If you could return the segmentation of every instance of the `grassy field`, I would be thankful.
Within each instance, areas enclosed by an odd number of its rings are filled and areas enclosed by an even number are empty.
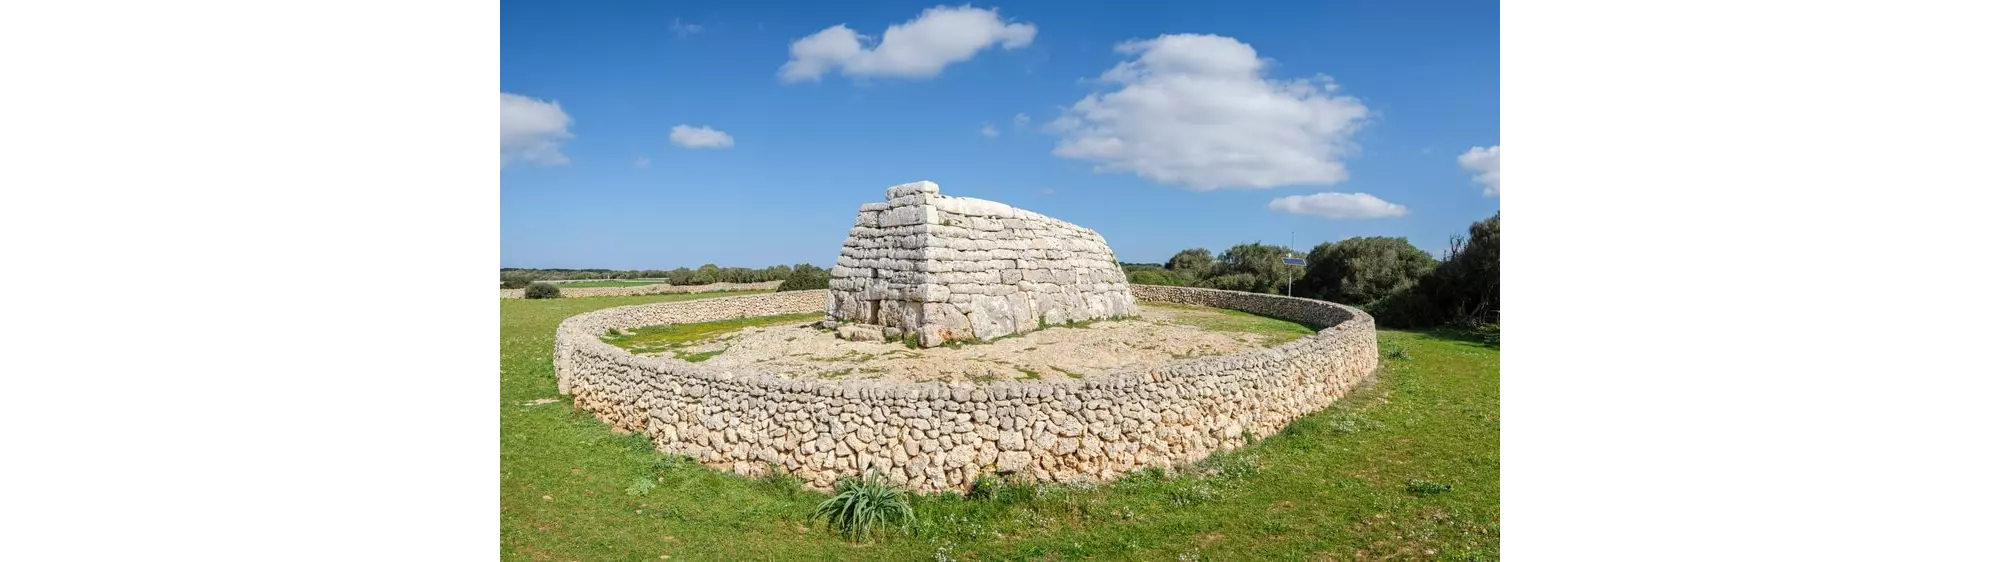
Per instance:
[[[1324,411],[1300,420],[1279,435],[1176,474],[1146,473],[1097,487],[1011,486],[989,498],[919,497],[915,533],[863,544],[840,540],[806,519],[823,496],[784,478],[749,479],[706,469],[656,452],[641,436],[616,434],[556,394],[551,365],[554,327],[567,316],[605,307],[725,296],[704,294],[502,301],[501,536],[504,560],[806,559],[983,560],[1141,559],[1336,559],[1496,559],[1499,539],[1499,401],[1497,348],[1446,335],[1382,331],[1384,366],[1379,382]]]

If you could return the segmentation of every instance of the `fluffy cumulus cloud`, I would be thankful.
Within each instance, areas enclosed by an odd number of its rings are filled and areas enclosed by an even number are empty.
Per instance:
[[[686,148],[727,148],[733,146],[733,138],[725,132],[713,129],[707,126],[693,127],[686,125],[676,125],[671,129],[670,140],[673,144]]]
[[[1500,145],[1490,147],[1474,147],[1458,157],[1460,167],[1476,174],[1472,181],[1485,186],[1485,196],[1500,196]]]
[[[979,132],[983,137],[992,138],[999,136],[999,132],[992,124],[983,124]]]
[[[1271,210],[1293,214],[1315,216],[1332,219],[1362,219],[1400,217],[1407,215],[1407,208],[1398,204],[1391,203],[1366,193],[1327,192],[1308,195],[1295,195],[1275,199],[1267,205]]]
[[[1362,126],[1369,111],[1354,97],[1338,95],[1332,79],[1324,75],[1294,80],[1267,79],[1263,74],[1270,61],[1260,58],[1250,45],[1222,36],[1181,34],[1119,44],[1117,52],[1133,56],[1101,75],[1101,80],[1117,90],[1093,93],[1067,108],[1047,129],[1063,136],[1054,151],[1057,156],[1096,162],[1099,170],[1130,172],[1157,182],[1201,190],[1335,184],[1349,177],[1341,159],[1353,150],[1352,135]]]
[[[1012,121],[1015,126],[1019,127],[1028,125],[1032,119],[1027,114],[1023,113],[1018,113],[1012,117]]]
[[[1037,33],[1032,23],[1010,23],[1001,19],[997,10],[975,8],[968,5],[957,7],[937,6],[924,11],[915,19],[889,27],[872,47],[866,46],[873,38],[861,35],[844,25],[836,25],[796,41],[790,47],[791,59],[781,67],[779,75],[783,82],[815,81],[829,71],[837,69],[843,74],[856,77],[930,78],[937,75],[949,64],[969,60],[980,51],[996,45],[1004,49],[1015,49],[1029,45]]]
[[[501,158],[503,166],[511,163],[522,162],[544,165],[561,165],[570,162],[560,151],[562,142],[573,137],[568,129],[573,120],[556,102],[539,100],[519,95],[502,92],[500,96],[501,130]]]

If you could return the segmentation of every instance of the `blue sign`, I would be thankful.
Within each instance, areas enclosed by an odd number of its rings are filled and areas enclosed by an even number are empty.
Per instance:
[[[1302,266],[1306,265],[1306,261],[1302,259],[1298,258],[1287,257],[1283,259],[1283,263],[1287,265],[1295,265]]]

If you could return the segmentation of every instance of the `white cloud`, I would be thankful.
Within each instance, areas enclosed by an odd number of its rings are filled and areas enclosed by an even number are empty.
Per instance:
[[[1022,127],[1027,125],[1030,123],[1031,119],[1026,113],[1017,113],[1012,119],[1013,124],[1017,127]]]
[[[1160,183],[1178,185],[1201,191],[1223,188],[1267,188],[1290,185],[1327,185],[1346,180],[1349,174],[1340,159],[1353,151],[1352,135],[1362,126],[1369,111],[1354,97],[1335,95],[1336,86],[1327,75],[1288,81],[1266,79],[1263,74],[1270,61],[1258,58],[1252,46],[1223,36],[1182,34],[1120,44],[1116,51],[1135,56],[1104,73],[1099,80],[1119,86],[1119,90],[1091,94],[1068,108],[1047,129],[1063,136],[1053,154],[1098,163],[1097,169],[1130,172]]]
[[[641,169],[649,169],[651,163],[649,158],[642,156],[636,158],[633,164],[634,168]]]
[[[992,138],[999,136],[999,131],[990,123],[988,124],[983,124],[979,132],[983,137]]]
[[[1472,181],[1486,186],[1484,194],[1488,196],[1498,196],[1500,192],[1500,145],[1495,145],[1491,147],[1473,147],[1458,157],[1458,163],[1463,169],[1477,173]]]
[[[567,130],[573,119],[555,102],[538,100],[519,95],[502,92],[500,98],[501,157],[503,166],[513,162],[526,162],[543,165],[563,165],[570,161],[560,151],[562,142],[574,136]]]
[[[1402,205],[1391,203],[1365,193],[1326,192],[1309,195],[1293,195],[1272,200],[1267,207],[1272,210],[1299,215],[1317,216],[1332,219],[1359,219],[1399,217],[1407,215],[1407,208]]]
[[[1056,192],[1053,188],[1045,188],[1040,191],[1040,195],[1047,196],[1055,194]]]
[[[938,75],[946,65],[971,59],[980,51],[997,44],[1004,49],[1021,48],[1031,43],[1038,31],[1032,23],[1008,23],[1000,19],[997,9],[974,8],[968,5],[957,7],[937,6],[925,10],[915,19],[887,28],[878,44],[864,47],[872,38],[860,35],[842,23],[793,42],[790,48],[791,58],[780,69],[781,82],[818,81],[828,70],[839,69],[843,75],[858,77],[928,78]]]
[[[703,29],[703,25],[683,23],[677,16],[671,24],[671,29],[673,33],[680,37],[684,38],[690,35],[700,33]]]
[[[733,146],[733,138],[727,133],[704,126],[698,127],[693,127],[686,125],[676,125],[671,129],[670,140],[673,144],[687,148],[727,148]]]

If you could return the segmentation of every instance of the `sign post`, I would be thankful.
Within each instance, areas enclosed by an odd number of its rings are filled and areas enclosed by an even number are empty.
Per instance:
[[[1290,256],[1282,258],[1285,265],[1293,265],[1302,266],[1306,265],[1305,260]],[[1291,270],[1287,267],[1287,296],[1292,296],[1292,285]]]

